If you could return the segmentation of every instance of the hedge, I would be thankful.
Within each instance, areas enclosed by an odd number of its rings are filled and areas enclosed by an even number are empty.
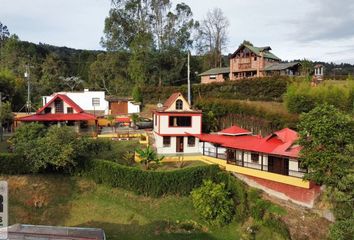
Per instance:
[[[18,155],[11,153],[0,153],[0,174],[22,174],[29,173],[29,169],[26,163],[22,157]]]
[[[213,179],[220,170],[217,165],[198,166],[194,167],[171,171],[145,171],[138,168],[121,165],[107,160],[94,159],[86,162],[84,174],[85,175],[91,178],[97,183],[101,183],[106,184],[112,187],[119,187],[136,193],[154,197],[158,197],[167,194],[171,194],[188,195],[195,188],[200,186],[204,179]]]
[[[267,77],[261,78],[245,79],[234,81],[229,81],[221,83],[201,84],[196,84],[192,85],[192,96],[194,101],[199,98],[216,98],[239,99],[259,100],[268,101],[282,101],[282,95],[286,92],[288,83],[292,81],[292,78],[280,76],[278,77]],[[142,90],[142,95],[145,103],[157,103],[165,100],[174,92],[182,92],[185,96],[187,93],[187,88],[186,84],[181,86],[164,86],[160,87],[152,86],[145,86]]]
[[[284,113],[267,111],[267,110],[261,107],[251,106],[245,103],[230,100],[226,99],[199,99],[195,104],[198,109],[202,110],[205,116],[211,110],[220,121],[222,117],[237,115],[239,116],[237,118],[241,119],[245,116],[248,118],[253,118],[261,120],[266,120],[270,124],[272,129],[278,129],[286,127],[295,128],[298,122],[298,116],[294,114],[286,114]],[[254,126],[255,129],[258,126]]]

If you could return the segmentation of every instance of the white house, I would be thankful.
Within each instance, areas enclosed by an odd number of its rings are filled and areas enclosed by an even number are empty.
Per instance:
[[[50,101],[58,94],[67,96],[79,106],[86,112],[91,113],[97,116],[104,115],[111,115],[109,114],[118,115],[126,115],[140,112],[140,103],[136,103],[129,98],[119,98],[110,96],[106,96],[104,91],[90,91],[86,89],[82,92],[63,92],[55,93],[50,96],[42,96],[43,106],[44,106]]]
[[[202,112],[191,108],[191,107],[181,93],[173,93],[162,106],[157,108],[153,113],[153,119],[154,123],[153,132],[155,139],[155,143],[158,154],[179,154],[198,153],[199,139],[190,135],[193,134],[197,135],[202,133]]]
[[[96,115],[108,115],[109,113],[109,105],[105,98],[105,92],[103,91],[89,91],[90,90],[86,89],[85,88],[83,92],[63,92],[55,93],[50,96],[42,96],[43,106],[49,102],[54,97],[58,94],[67,96],[79,106],[86,112],[92,113]]]

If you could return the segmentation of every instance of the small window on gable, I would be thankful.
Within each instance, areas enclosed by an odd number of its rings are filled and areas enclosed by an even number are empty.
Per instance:
[[[257,61],[257,57],[255,55],[254,60],[255,61]]]
[[[176,110],[182,110],[183,108],[183,101],[180,99],[179,98],[176,102]]]
[[[216,75],[211,75],[210,74],[209,79],[216,79]]]
[[[73,108],[71,107],[67,107],[67,112],[68,114],[72,114],[73,112]]]

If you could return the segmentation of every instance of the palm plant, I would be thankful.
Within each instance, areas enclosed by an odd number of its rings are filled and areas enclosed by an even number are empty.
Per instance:
[[[147,148],[143,149],[137,149],[136,151],[140,158],[140,163],[144,165],[145,170],[148,170],[149,168],[150,163],[155,162],[153,163],[158,164],[163,160],[164,156],[160,157],[157,154],[149,145]]]

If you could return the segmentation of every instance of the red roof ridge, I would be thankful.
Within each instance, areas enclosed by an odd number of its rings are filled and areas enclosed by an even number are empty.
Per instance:
[[[246,129],[242,128],[237,125],[234,125],[230,127],[222,130],[223,131],[219,131],[218,134],[223,135],[239,135],[252,134],[252,132]]]
[[[51,104],[58,98],[59,98],[65,102],[72,107],[75,111],[79,113],[83,113],[84,111],[80,106],[76,104],[73,100],[66,95],[62,94],[55,94],[53,98],[46,104],[38,110],[37,110],[36,114],[40,114],[46,108]]]

